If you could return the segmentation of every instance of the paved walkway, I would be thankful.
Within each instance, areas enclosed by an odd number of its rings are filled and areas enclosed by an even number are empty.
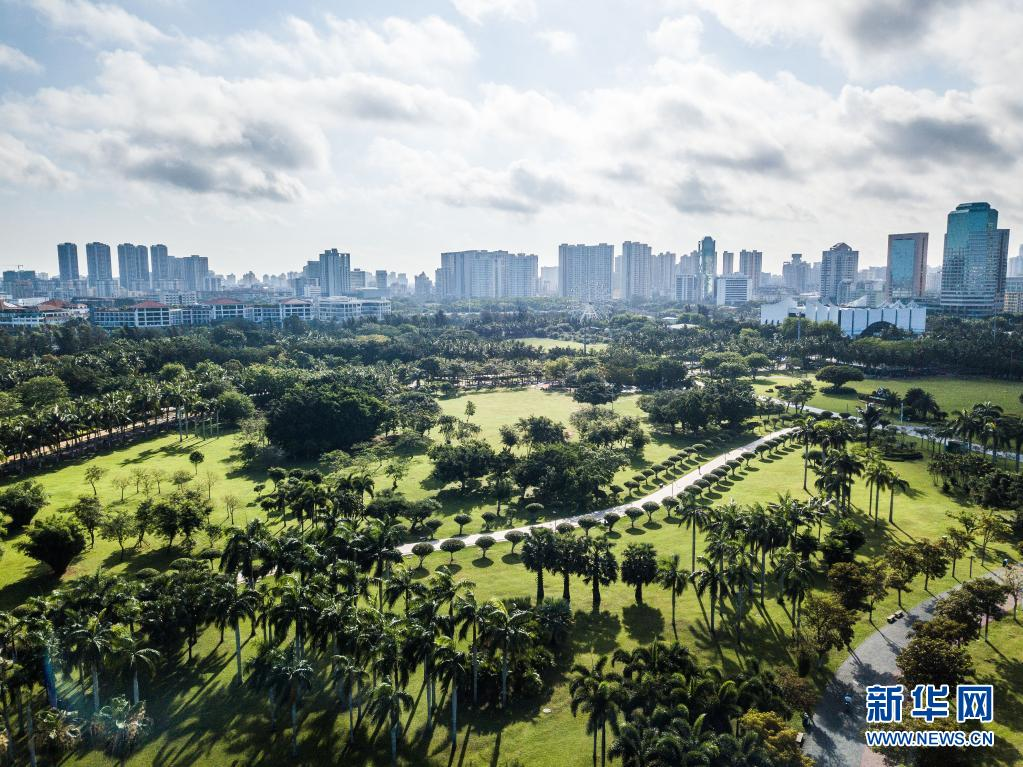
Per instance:
[[[866,747],[862,733],[865,727],[865,710],[864,691],[868,685],[897,683],[898,670],[895,658],[910,640],[912,627],[917,623],[931,618],[937,600],[959,587],[954,587],[906,611],[906,616],[892,624],[887,624],[884,617],[875,613],[875,620],[882,626],[853,650],[828,684],[814,713],[813,726],[807,733],[804,751],[814,759],[817,767],[865,767],[882,764],[881,759]],[[849,712],[845,710],[844,697],[847,693],[854,699]],[[986,573],[986,577],[994,577],[998,573]]]
[[[609,512],[624,514],[625,509],[632,507],[641,507],[644,502],[651,501],[660,502],[669,495],[675,495],[702,478],[706,474],[775,437],[786,435],[795,429],[786,428],[771,433],[716,457],[696,469],[651,493],[638,499],[632,499],[625,503],[605,509],[524,526],[461,536],[455,536],[456,539],[464,541],[467,547],[474,545],[478,538],[485,535],[493,538],[497,541],[504,541],[506,535],[513,530],[527,532],[533,527],[544,527],[553,529],[565,522],[577,524],[581,517],[590,517],[600,520]],[[410,556],[415,542],[411,542],[397,547],[402,556]],[[438,547],[445,539],[438,539],[429,541]]]

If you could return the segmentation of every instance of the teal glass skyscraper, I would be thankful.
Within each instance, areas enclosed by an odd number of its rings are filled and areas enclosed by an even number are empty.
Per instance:
[[[949,213],[945,238],[941,296],[941,307],[944,312],[967,317],[987,317],[999,312],[1003,309],[1009,233],[1009,229],[997,229],[998,212],[986,202],[963,203]]]

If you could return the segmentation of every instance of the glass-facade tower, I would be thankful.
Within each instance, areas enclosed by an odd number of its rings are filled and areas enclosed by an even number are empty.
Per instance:
[[[943,312],[968,317],[986,317],[1003,311],[1009,230],[997,228],[998,212],[985,202],[962,203],[948,215],[945,239],[940,302]]]
[[[888,236],[888,247],[886,277],[886,290],[888,298],[895,300],[920,298],[925,290],[927,253],[928,245],[928,234],[924,232],[918,233],[894,234]]]

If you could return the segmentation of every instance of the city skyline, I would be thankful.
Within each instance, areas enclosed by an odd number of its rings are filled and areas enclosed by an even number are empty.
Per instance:
[[[955,1],[907,14],[891,3],[847,3],[826,15],[814,4],[672,1],[639,3],[623,16],[610,7],[524,0],[459,0],[394,8],[388,17],[366,2],[349,3],[342,19],[315,3],[292,3],[289,16],[271,4],[255,3],[240,23],[222,9],[186,2],[118,5],[62,0],[0,4],[0,74],[5,86],[0,137],[0,191],[4,196],[5,253],[0,264],[53,271],[53,242],[172,242],[177,255],[203,254],[222,271],[274,273],[281,262],[300,264],[331,246],[352,254],[353,261],[417,274],[441,252],[490,246],[537,254],[541,265],[556,264],[558,243],[637,240],[680,256],[709,231],[728,253],[751,247],[763,252],[764,270],[778,273],[791,252],[815,253],[840,240],[858,249],[863,266],[884,266],[889,232],[941,232],[951,202],[986,199],[1011,230],[1023,212],[1013,185],[1023,134],[1016,126],[1013,72],[1019,68],[1023,16],[1013,3],[994,1],[980,14]],[[967,57],[981,42],[998,56]],[[622,56],[602,55],[611,42]]]

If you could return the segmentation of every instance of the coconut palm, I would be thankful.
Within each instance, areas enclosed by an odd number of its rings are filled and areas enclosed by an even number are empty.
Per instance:
[[[679,496],[680,504],[677,514],[681,521],[689,526],[691,534],[691,570],[696,571],[696,542],[697,532],[707,524],[708,518],[707,508],[697,502],[693,494],[686,492]]]
[[[502,708],[507,706],[507,681],[511,657],[525,648],[534,637],[529,627],[531,616],[530,612],[514,609],[510,610],[502,603],[496,600],[491,600],[487,604],[482,620],[484,641],[491,649],[491,653],[501,650],[501,687],[500,700]]]
[[[98,615],[92,615],[70,632],[69,638],[74,649],[74,653],[82,663],[88,664],[91,670],[94,711],[100,711],[100,687],[99,670],[116,637],[114,630],[110,623],[102,620]]]
[[[710,606],[709,627],[712,635],[716,633],[715,620],[716,609],[719,599],[726,597],[729,589],[728,581],[721,560],[716,557],[700,556],[696,562],[702,567],[692,573],[692,580],[697,594],[701,599],[706,592],[710,599]]]
[[[600,762],[602,766],[606,764],[606,731],[609,726],[616,732],[625,701],[625,695],[619,674],[605,671],[607,657],[602,655],[590,669],[580,664],[573,667],[569,688],[571,699],[570,707],[574,717],[580,712],[587,714],[586,732],[593,735],[593,765],[597,766],[597,750],[598,732],[600,736]]]
[[[676,614],[676,602],[677,596],[685,591],[691,579],[691,571],[681,566],[681,556],[676,553],[661,560],[658,565],[656,580],[657,584],[669,591],[671,596],[672,620],[673,632],[677,639]]]
[[[454,640],[448,637],[442,637],[436,640],[437,646],[435,653],[436,672],[443,684],[449,685],[449,691],[451,714],[450,736],[453,750],[457,745],[458,719],[458,692],[459,686],[467,674],[469,665],[466,653],[458,650]]]
[[[112,654],[122,665],[130,671],[132,679],[132,704],[137,705],[140,701],[139,670],[143,669],[151,675],[155,672],[156,663],[162,655],[156,649],[146,646],[142,640],[127,631],[119,631],[111,644]]]
[[[381,725],[387,725],[389,731],[391,760],[392,767],[397,766],[397,752],[398,744],[401,734],[401,717],[404,711],[410,709],[414,702],[412,696],[392,682],[392,677],[388,676],[382,679],[370,693],[367,708],[368,713]]]

